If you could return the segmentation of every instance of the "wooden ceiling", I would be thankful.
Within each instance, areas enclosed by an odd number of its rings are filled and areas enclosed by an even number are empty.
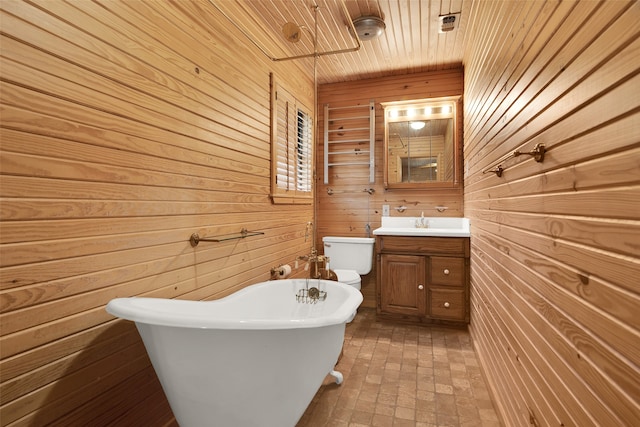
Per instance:
[[[275,60],[291,60],[286,58],[308,55],[310,57],[294,60],[301,61],[313,72],[314,39],[317,40],[318,64],[317,72],[319,84],[461,67],[466,38],[465,26],[472,8],[472,0],[345,0],[210,0],[211,4],[226,15],[229,20],[269,57]],[[359,42],[351,34],[349,20],[372,15],[384,19],[386,29],[380,37]],[[458,13],[455,30],[443,33],[439,32],[439,16]],[[300,40],[295,43],[287,41],[283,29],[286,23],[296,24],[300,29]]]

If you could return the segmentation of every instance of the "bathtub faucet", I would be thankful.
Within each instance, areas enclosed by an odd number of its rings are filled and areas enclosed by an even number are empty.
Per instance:
[[[296,259],[296,265],[298,261],[306,261],[305,267],[305,271],[309,270],[309,278],[314,279],[318,279],[337,280],[337,276],[329,268],[330,259],[324,255],[318,255],[315,250],[312,250],[311,254],[298,256]]]

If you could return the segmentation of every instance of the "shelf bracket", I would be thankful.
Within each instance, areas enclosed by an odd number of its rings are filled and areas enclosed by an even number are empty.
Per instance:
[[[483,173],[489,173],[487,172],[495,173],[497,177],[501,177],[504,171],[504,169],[500,164],[493,169],[484,171]]]
[[[482,172],[483,174],[488,173],[495,173],[497,177],[501,177],[505,169],[502,165],[502,163],[511,158],[520,156],[521,155],[529,155],[533,157],[537,163],[542,163],[544,160],[546,151],[547,151],[545,146],[542,142],[535,145],[533,149],[527,152],[524,152],[517,150],[507,156],[502,158],[496,166],[492,166]]]
[[[516,157],[523,154],[530,155],[534,157],[535,161],[540,163],[544,161],[545,154],[546,152],[546,148],[544,144],[540,143],[537,143],[533,149],[527,152],[514,151],[513,156]]]

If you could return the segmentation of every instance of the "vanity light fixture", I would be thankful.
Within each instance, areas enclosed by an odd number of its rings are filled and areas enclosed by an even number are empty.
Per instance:
[[[430,106],[422,108],[408,107],[400,109],[388,109],[388,118],[395,119],[401,117],[411,118],[413,117],[420,118],[424,118],[424,116],[440,115],[449,116],[453,113],[453,109],[451,104],[447,104],[443,105],[439,105],[434,107]]]

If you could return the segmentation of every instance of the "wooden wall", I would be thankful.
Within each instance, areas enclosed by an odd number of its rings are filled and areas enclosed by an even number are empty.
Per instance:
[[[135,328],[130,322],[116,320],[103,309],[110,298],[136,295],[209,300],[269,278],[269,269],[310,251],[311,237],[305,239],[305,226],[313,217],[312,205],[273,205],[269,199],[270,155],[270,71],[308,106],[314,104],[311,75],[292,62],[273,64],[228,25],[207,1],[181,2],[108,1],[104,2],[35,0],[27,2],[9,0],[0,2],[1,40],[1,216],[0,349],[1,396],[0,421],[1,425],[163,425],[173,418]],[[221,243],[203,243],[193,249],[187,240],[194,231],[206,237],[236,232],[242,228],[264,231],[265,235]]]
[[[322,236],[374,237],[368,231],[367,225],[373,230],[381,226],[382,205],[390,204],[391,216],[420,216],[422,211],[427,216],[445,216],[458,217],[463,215],[463,199],[462,188],[443,190],[385,190],[383,180],[384,117],[381,102],[385,102],[462,95],[463,85],[463,73],[460,69],[413,74],[405,76],[370,79],[351,82],[320,85],[318,91],[319,118],[318,123],[318,141],[316,162],[318,175],[316,196],[318,217],[317,246],[322,252]],[[329,168],[328,184],[324,184],[324,148],[323,144],[324,106],[339,107],[369,104],[370,100],[375,100],[375,183],[369,183],[369,170],[367,166],[337,166]],[[375,307],[375,264],[373,271],[362,279],[363,306]],[[447,210],[442,213],[435,210],[435,206],[447,206]],[[407,206],[405,212],[397,212],[394,207]],[[371,194],[364,189],[373,189]]]
[[[637,1],[523,2],[475,2],[467,31],[474,36],[465,53],[465,177],[464,214],[471,219],[472,312],[470,328],[478,355],[507,426],[640,426],[640,258],[640,5]],[[543,164],[523,156],[503,162],[506,169],[502,178],[482,171],[514,150],[528,150],[543,142],[548,150]]]
[[[0,232],[0,424],[5,425],[162,425],[171,422],[171,413],[134,327],[128,322],[115,320],[103,310],[110,298],[133,295],[212,299],[268,277],[269,268],[310,250],[304,227],[313,217],[312,206],[273,206],[269,199],[269,72],[286,78],[296,96],[312,104],[310,75],[292,63],[270,63],[205,2],[69,2],[34,0],[0,2],[2,59],[0,63]],[[506,425],[638,425],[640,412],[639,333],[640,150],[639,7],[636,1],[524,2],[474,1],[465,56],[464,119],[465,187],[463,191],[385,191],[382,187],[382,116],[379,102],[463,93],[461,70],[320,86],[319,125],[324,105],[376,102],[376,183],[370,184],[363,169],[334,170],[326,186],[318,163],[318,235],[364,236],[379,225],[382,204],[409,207],[403,215],[437,215],[436,204],[450,207],[443,215],[472,218],[472,316],[470,328],[478,354]],[[527,150],[540,141],[550,149],[543,164],[524,157],[508,160],[503,178],[481,172],[515,149]],[[236,231],[243,227],[265,231],[264,236],[192,248],[186,240],[194,232],[209,236]],[[365,304],[373,304],[375,272],[364,279]]]

